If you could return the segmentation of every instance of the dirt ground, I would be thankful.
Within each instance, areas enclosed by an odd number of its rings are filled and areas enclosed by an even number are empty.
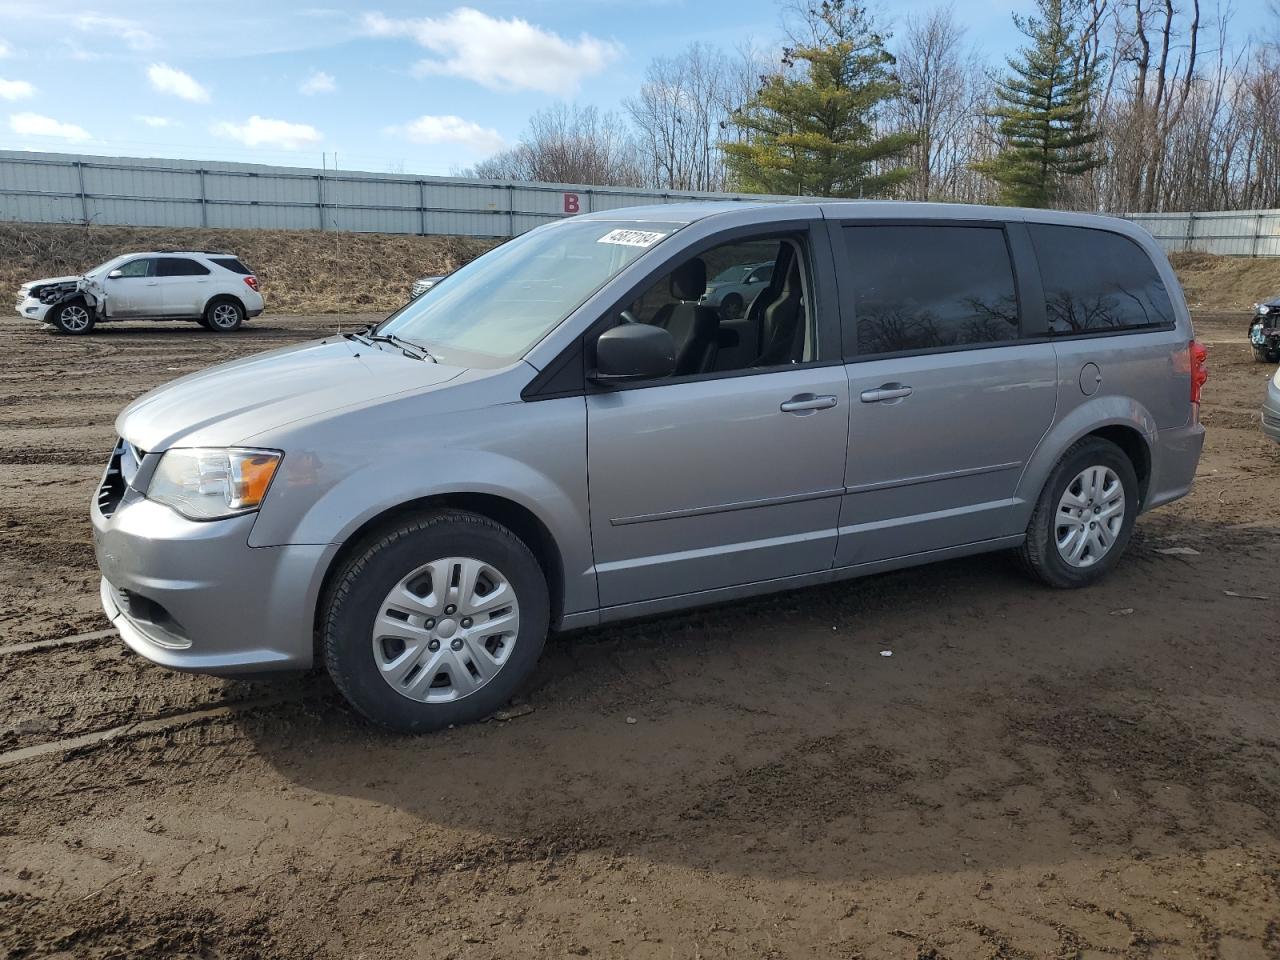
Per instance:
[[[175,675],[124,653],[99,614],[86,508],[112,442],[114,413],[140,391],[210,363],[332,331],[336,317],[267,317],[232,337],[176,325],[110,327],[90,339],[59,338],[10,318],[0,327],[0,773],[0,957],[491,958],[584,956],[614,958],[1259,958],[1280,956],[1280,448],[1259,434],[1256,415],[1269,369],[1251,361],[1241,316],[1199,318],[1212,368],[1204,408],[1209,440],[1194,494],[1141,519],[1127,560],[1111,579],[1085,592],[1056,593],[1022,580],[1000,556],[986,556],[552,640],[523,715],[412,740],[381,733],[355,718],[322,675],[249,683]]]

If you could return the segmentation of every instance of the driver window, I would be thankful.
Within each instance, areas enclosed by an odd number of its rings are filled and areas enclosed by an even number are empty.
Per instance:
[[[140,258],[129,262],[118,268],[120,272],[120,277],[145,277],[149,275],[152,260],[148,258]]]
[[[666,328],[675,342],[676,366],[674,377],[692,376],[801,363],[815,358],[814,327],[809,292],[809,275],[801,243],[793,238],[773,238],[724,244],[685,261],[657,282],[626,310],[624,319]]]

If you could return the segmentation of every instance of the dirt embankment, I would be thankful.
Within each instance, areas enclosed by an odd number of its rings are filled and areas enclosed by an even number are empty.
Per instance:
[[[1193,312],[1220,313],[1236,313],[1249,310],[1254,302],[1280,295],[1280,257],[1249,258],[1218,256],[1200,253],[1175,253],[1170,258],[1182,284],[1187,301]]]
[[[223,250],[235,252],[258,274],[271,312],[292,311],[323,312],[392,310],[405,302],[412,282],[421,276],[451,272],[491,247],[493,241],[451,236],[419,236],[301,231],[144,228],[0,223],[0,290],[15,291],[24,281],[80,273],[119,254],[135,251],[164,250]]]
[[[391,310],[403,303],[413,280],[421,276],[451,272],[492,246],[492,241],[464,237],[312,232],[308,231],[143,228],[0,223],[0,290],[17,288],[22,282],[36,278],[79,273],[123,252],[162,249],[212,249],[234,251],[259,274],[272,312],[322,312]],[[1280,294],[1280,258],[1253,259],[1192,253],[1172,255],[1192,311],[1218,313],[1243,312],[1259,299]]]

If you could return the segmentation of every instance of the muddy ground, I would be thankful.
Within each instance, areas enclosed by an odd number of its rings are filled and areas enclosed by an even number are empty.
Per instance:
[[[248,684],[172,674],[125,653],[111,637],[42,642],[102,630],[86,513],[122,404],[145,389],[197,367],[332,330],[333,317],[266,317],[234,337],[176,325],[114,327],[88,339],[57,338],[12,318],[0,327],[0,860],[0,957],[359,957],[894,958],[1061,957],[1259,958],[1280,955],[1280,448],[1259,435],[1256,416],[1268,369],[1251,361],[1240,317],[1200,318],[1213,370],[1204,409],[1209,441],[1193,496],[1141,519],[1128,559],[1108,582],[1084,592],[1056,593],[1023,581],[999,555],[972,559],[552,640],[523,716],[409,740],[382,733],[355,718],[322,675]]]

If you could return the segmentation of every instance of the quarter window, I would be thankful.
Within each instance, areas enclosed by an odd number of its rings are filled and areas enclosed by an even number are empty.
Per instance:
[[[160,277],[200,276],[209,274],[210,270],[196,261],[189,258],[169,257],[158,258],[158,265],[156,275]]]
[[[858,356],[947,349],[1014,340],[1019,336],[1019,313],[1013,271],[1002,228],[941,225],[856,225],[844,229],[852,286]]]
[[[1085,332],[1133,329],[1171,325],[1175,321],[1170,296],[1149,256],[1137,243],[1119,234],[1091,228],[1035,224],[1028,226],[1037,254],[1045,295],[1049,333],[1060,335]]]

